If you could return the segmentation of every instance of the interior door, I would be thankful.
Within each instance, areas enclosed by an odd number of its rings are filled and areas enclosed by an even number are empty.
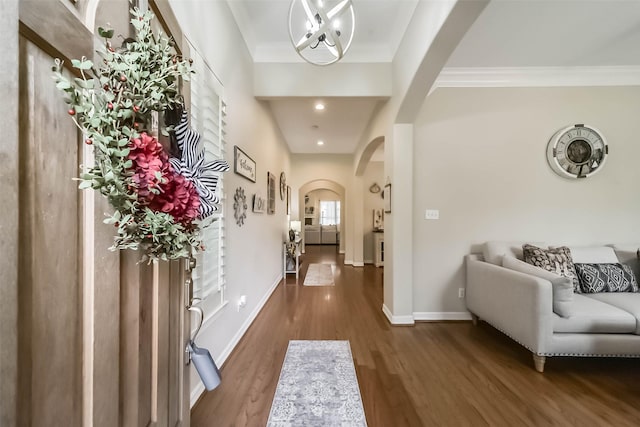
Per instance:
[[[91,57],[94,50],[93,28],[107,23],[106,18],[126,21],[109,21],[117,28],[127,29],[129,1],[63,0],[19,0],[2,0],[3,53],[17,58],[17,69],[8,68],[11,82],[2,112],[17,111],[18,123],[8,122],[9,141],[3,145],[0,166],[7,167],[2,176],[10,178],[5,198],[11,203],[5,206],[7,222],[0,229],[4,254],[2,280],[6,280],[0,303],[3,323],[0,365],[3,371],[0,405],[1,426],[189,426],[189,377],[184,352],[190,326],[185,304],[189,297],[188,279],[191,275],[185,260],[148,265],[138,263],[140,255],[134,252],[111,252],[112,230],[101,222],[108,207],[104,199],[90,191],[79,191],[73,178],[79,175],[79,164],[90,162],[92,154],[68,114],[50,74],[54,58]],[[151,2],[163,26],[182,46],[181,36],[166,2]]]

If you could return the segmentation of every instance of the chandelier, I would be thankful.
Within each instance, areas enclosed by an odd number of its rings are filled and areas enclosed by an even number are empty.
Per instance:
[[[315,65],[328,65],[339,61],[349,49],[353,38],[355,26],[355,17],[352,0],[292,0],[289,12],[289,33],[291,41],[297,53],[306,61]]]

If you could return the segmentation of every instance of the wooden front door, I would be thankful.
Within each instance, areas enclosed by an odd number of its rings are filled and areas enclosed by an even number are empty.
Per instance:
[[[73,178],[79,176],[79,164],[91,162],[92,153],[68,115],[50,74],[54,58],[93,57],[94,48],[93,28],[107,23],[100,18],[128,19],[128,1],[62,0],[1,0],[3,39],[9,40],[0,50],[18,62],[7,67],[11,85],[3,83],[2,90],[6,104],[0,112],[16,112],[17,121],[7,123],[8,142],[1,145],[0,166],[7,183],[1,234],[3,257],[1,312],[2,316],[0,363],[3,375],[0,390],[0,426],[189,426],[189,375],[184,352],[190,326],[185,304],[189,291],[184,284],[190,276],[185,260],[152,265],[138,264],[139,254],[107,251],[114,234],[102,221],[109,208],[104,199],[90,191],[79,191]],[[164,26],[175,22],[165,2],[151,2]],[[127,23],[111,21],[115,28],[128,28]]]

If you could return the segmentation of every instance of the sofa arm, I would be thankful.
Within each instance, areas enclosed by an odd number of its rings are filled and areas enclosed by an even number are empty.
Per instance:
[[[466,298],[467,308],[473,313],[503,332],[536,354],[544,354],[550,341],[552,333],[552,285],[548,280],[511,270],[475,259],[471,256],[466,256],[467,279]]]

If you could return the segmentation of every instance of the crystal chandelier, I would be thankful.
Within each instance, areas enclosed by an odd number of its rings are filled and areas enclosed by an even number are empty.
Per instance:
[[[297,53],[306,61],[315,65],[328,65],[339,61],[349,48],[353,39],[355,24],[355,17],[352,0],[292,0],[289,12],[289,32],[291,41]]]

